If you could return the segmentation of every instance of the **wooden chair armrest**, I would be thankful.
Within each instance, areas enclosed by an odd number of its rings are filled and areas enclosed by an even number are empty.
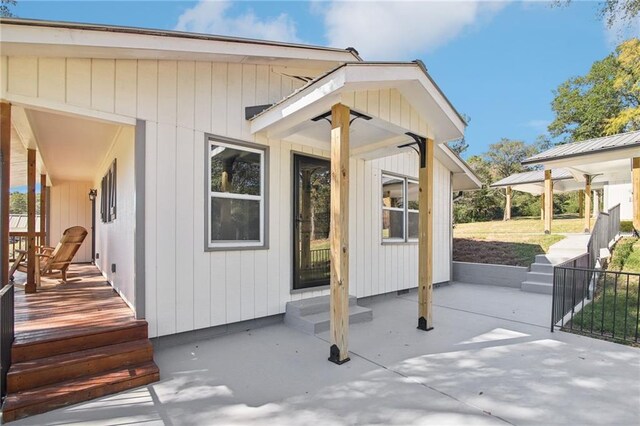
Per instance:
[[[36,256],[39,257],[46,257],[50,258],[53,257],[49,254],[45,253],[36,253]]]
[[[22,254],[26,254],[27,252],[27,250],[20,250],[16,249],[15,252]]]

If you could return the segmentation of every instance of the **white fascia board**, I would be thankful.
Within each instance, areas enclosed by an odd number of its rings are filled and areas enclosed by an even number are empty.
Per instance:
[[[336,98],[345,84],[345,76],[344,67],[339,69],[335,72],[325,76],[314,84],[304,87],[286,99],[280,104],[264,112],[251,120],[250,129],[254,134],[263,130],[294,115],[303,109],[308,108],[314,104],[322,103],[324,105],[329,97]],[[318,115],[323,113],[327,111],[320,111]]]
[[[456,175],[465,175],[468,179],[469,183],[465,189],[479,189],[482,187],[482,183],[477,176],[464,160],[459,157],[445,144],[439,144],[440,152],[442,152],[446,158],[446,160],[442,161],[446,167]]]
[[[67,48],[71,57],[77,48],[92,48],[98,50],[109,49],[115,52],[120,52],[124,49],[133,51],[150,52],[164,52],[163,58],[170,58],[173,51],[181,59],[185,53],[243,57],[271,58],[276,64],[278,59],[288,59],[339,63],[353,60],[353,56],[349,51],[344,52],[303,47],[273,45],[265,43],[251,43],[251,41],[233,41],[202,39],[164,35],[159,35],[140,33],[125,33],[114,31],[100,31],[96,30],[7,24],[2,22],[0,29],[2,36],[1,44],[4,55],[12,53],[10,47],[31,46],[55,46],[58,53],[62,53],[60,48]],[[27,50],[21,54],[30,54]]]

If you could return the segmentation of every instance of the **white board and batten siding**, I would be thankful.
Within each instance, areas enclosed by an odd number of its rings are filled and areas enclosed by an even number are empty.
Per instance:
[[[132,237],[135,233],[134,133],[134,127],[122,126],[116,136],[112,146],[96,172],[92,186],[98,189],[98,195],[96,201],[96,251],[97,257],[95,263],[102,273],[128,304],[133,308],[135,304],[134,269],[134,241]],[[116,158],[116,192],[117,196],[116,217],[112,222],[103,223],[100,217],[101,181]],[[112,264],[116,266],[114,273],[111,268]]]
[[[633,194],[632,185],[630,182],[610,181],[608,184],[604,185],[604,209],[605,211],[619,204],[620,204],[620,220],[633,220]]]
[[[268,65],[235,64],[181,61],[14,58],[2,58],[2,91],[26,97],[40,98],[51,102],[146,120],[145,235],[146,314],[150,336],[166,335],[282,313],[287,301],[324,294],[327,289],[291,294],[292,244],[292,186],[291,165],[292,151],[327,157],[326,151],[252,135],[244,116],[244,106],[273,103],[300,87],[302,83],[273,72]],[[204,252],[205,178],[205,132],[267,145],[269,149],[269,250]],[[361,297],[417,286],[417,244],[381,245],[381,172],[386,171],[417,177],[418,160],[414,153],[402,153],[390,157],[369,161],[352,158],[350,196],[351,293]],[[434,232],[438,232],[434,282],[449,280],[450,228],[450,173],[436,161],[435,179]],[[426,127],[407,103],[392,91],[381,91],[376,95],[353,95],[354,105],[366,102],[368,111],[393,120],[419,133],[425,133]],[[122,175],[124,166],[118,153],[118,217],[121,213]],[[118,259],[118,276],[125,276]]]
[[[55,247],[65,230],[74,226],[82,226],[87,230],[88,234],[78,251],[74,257],[73,262],[80,263],[91,262],[91,202],[88,196],[90,189],[94,187],[91,182],[74,182],[57,182],[55,186],[50,187],[50,200],[49,205],[50,209],[48,217],[49,221],[49,245]]]

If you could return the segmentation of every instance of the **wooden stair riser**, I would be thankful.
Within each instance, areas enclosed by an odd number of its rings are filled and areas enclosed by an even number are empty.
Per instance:
[[[12,346],[12,363],[16,363],[28,361],[69,353],[120,343],[128,342],[148,338],[148,328],[146,323],[135,325],[135,326],[110,330],[96,334],[79,335],[58,340],[37,342],[24,344],[16,343]]]
[[[108,371],[121,367],[131,366],[153,360],[153,348],[147,339],[146,343],[125,352],[108,353],[109,346],[104,346],[105,350],[102,354],[89,356],[86,359],[80,351],[77,358],[68,359],[61,363],[40,364],[35,367],[20,371],[15,371],[10,370],[7,376],[7,393],[18,392],[56,383],[67,381],[76,378]]]
[[[9,422],[33,415],[40,414],[59,408],[116,393],[156,382],[160,379],[159,372],[155,364],[153,370],[147,367],[144,372],[140,369],[131,368],[131,370],[141,370],[130,377],[123,380],[117,380],[93,386],[78,387],[78,389],[67,392],[48,392],[47,387],[43,387],[42,395],[31,393],[27,395],[15,394],[10,396],[5,400],[3,408],[3,422]]]

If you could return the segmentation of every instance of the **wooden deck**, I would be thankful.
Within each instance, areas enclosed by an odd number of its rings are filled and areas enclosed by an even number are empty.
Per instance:
[[[147,324],[145,320],[137,320],[129,307],[104,279],[94,265],[73,265],[69,271],[67,284],[55,279],[43,279],[43,287],[34,294],[26,294],[18,287],[15,294],[15,338],[12,348],[12,364],[7,377],[8,394],[3,407],[3,418],[5,422],[111,393],[157,381],[160,374],[153,360],[153,349],[148,339]]]
[[[136,322],[133,312],[106,281],[94,265],[74,265],[70,270],[67,284],[58,284],[57,280],[43,278],[43,286],[37,293],[28,295],[16,287],[15,300],[15,345],[23,345],[45,340],[57,340],[84,333],[90,328],[93,333],[119,325]]]

